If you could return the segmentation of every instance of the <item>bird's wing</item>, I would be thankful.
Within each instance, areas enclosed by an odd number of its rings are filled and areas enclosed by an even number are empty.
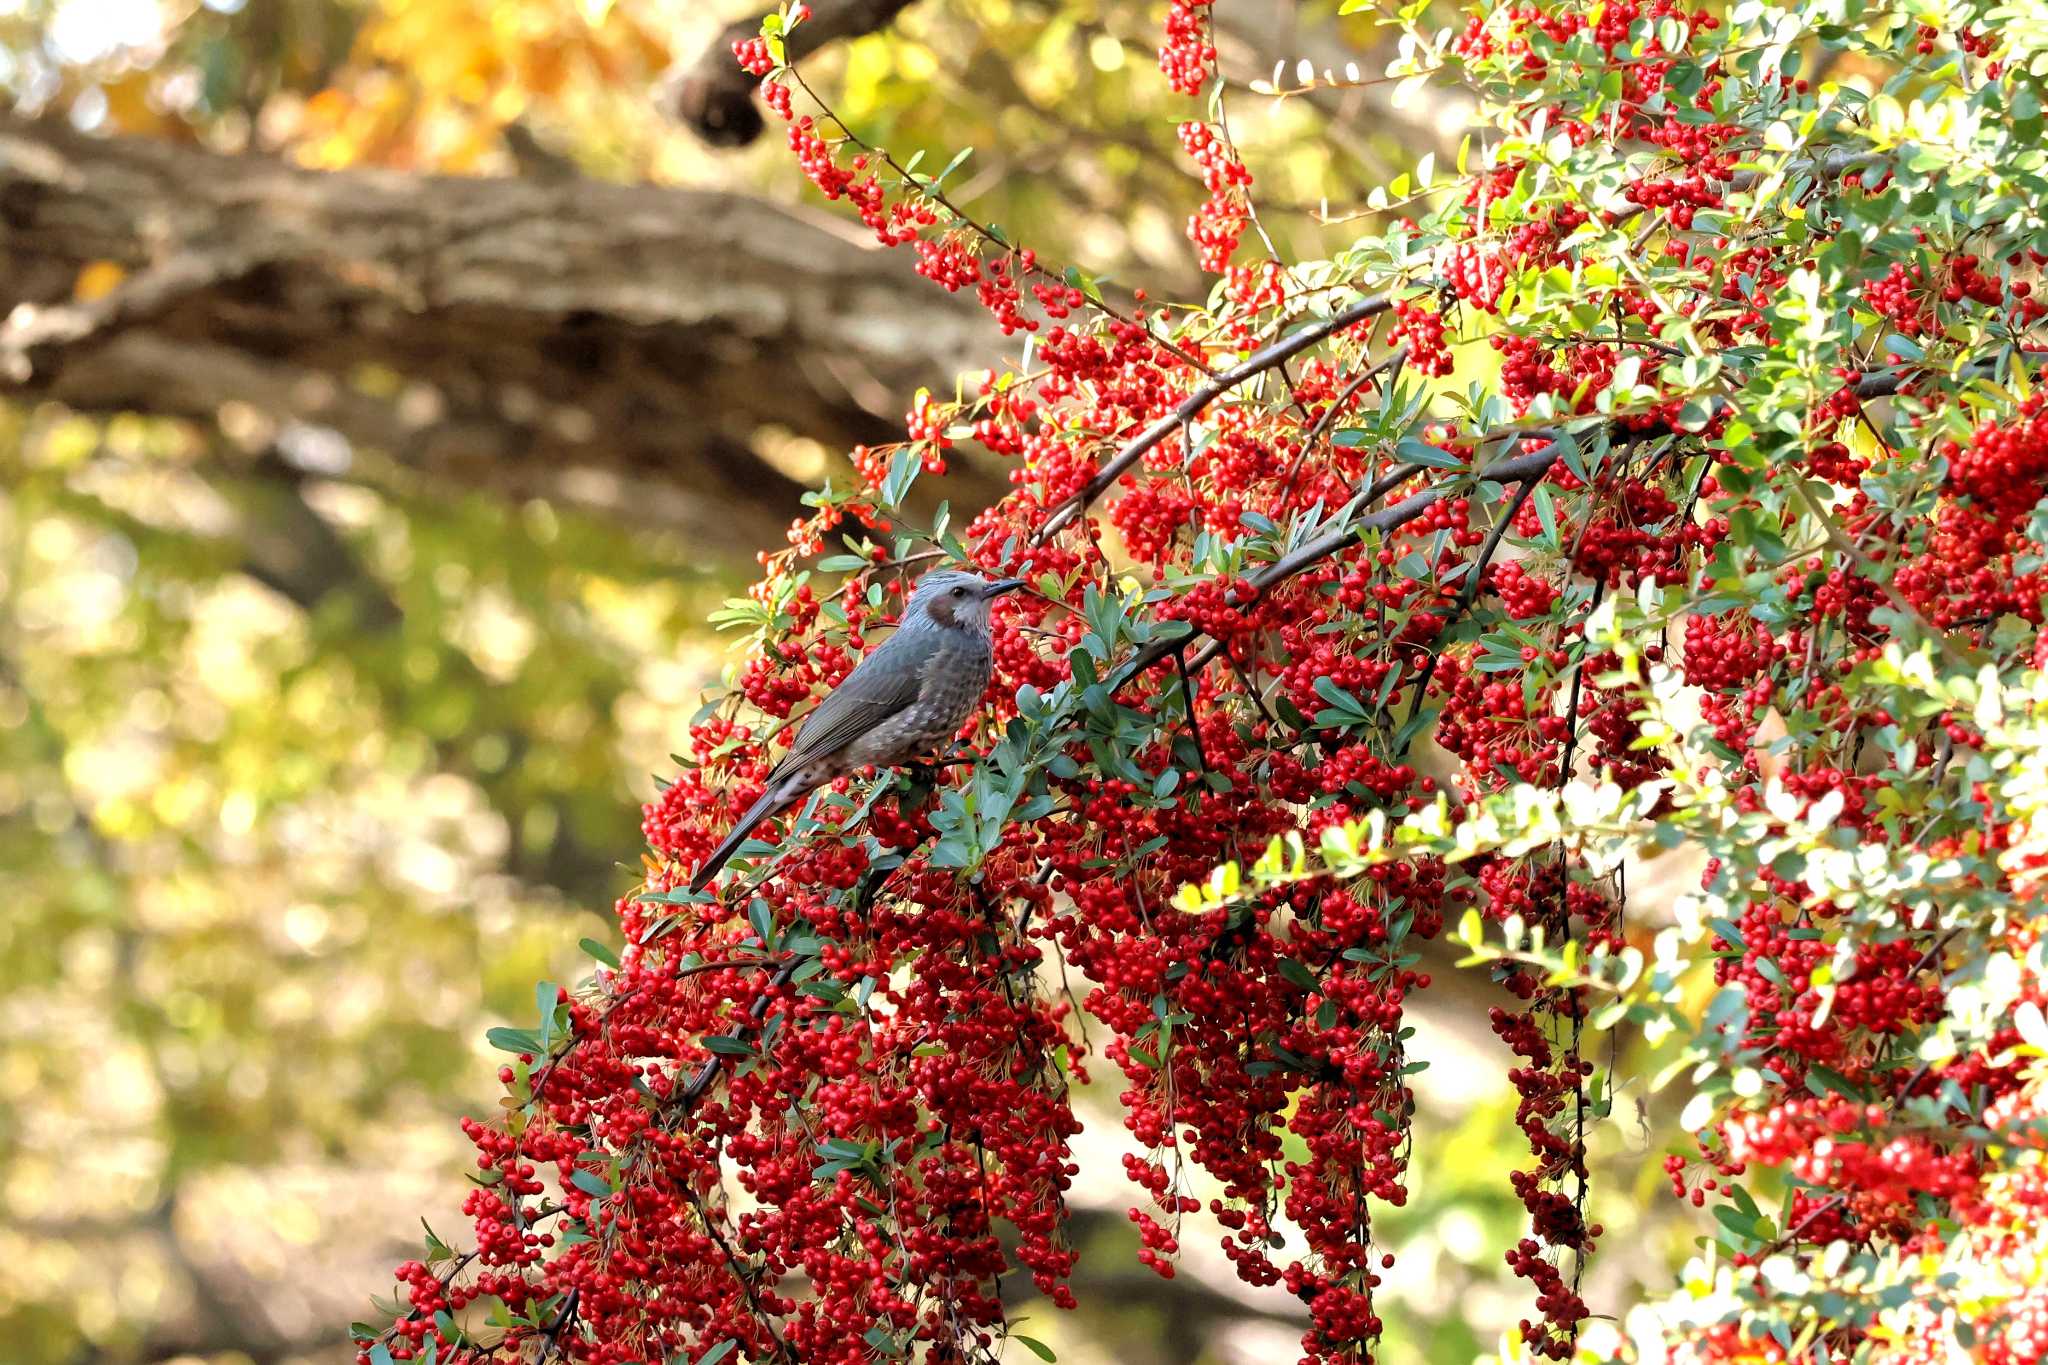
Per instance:
[[[916,701],[938,642],[922,633],[898,632],[864,660],[806,717],[793,744],[777,768],[788,770],[837,751]]]

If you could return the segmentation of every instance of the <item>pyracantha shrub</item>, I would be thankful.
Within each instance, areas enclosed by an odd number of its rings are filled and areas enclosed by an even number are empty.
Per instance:
[[[1528,1223],[1500,1253],[1531,1294],[1509,1355],[1557,1359],[2037,1361],[2044,1348],[2040,893],[2048,560],[2048,417],[2041,390],[2043,6],[1577,0],[1484,7],[1436,32],[1409,6],[1396,78],[1476,98],[1485,122],[1449,166],[1422,165],[1367,198],[1379,226],[1326,261],[1273,260],[1257,248],[1254,170],[1230,139],[1205,0],[1171,0],[1159,67],[1190,105],[1181,141],[1208,195],[1187,224],[1211,297],[1169,309],[1042,260],[830,116],[782,58],[790,11],[741,48],[807,175],[943,288],[974,292],[1021,348],[948,398],[920,395],[900,446],[854,451],[855,482],[823,491],[726,620],[752,639],[732,687],[691,722],[688,763],[645,813],[646,880],[616,906],[625,949],[574,992],[543,987],[538,1028],[503,1031],[502,1109],[474,1123],[473,1238],[402,1266],[389,1319],[357,1328],[363,1360],[698,1361],[990,1360],[1010,1334],[997,1279],[1019,1273],[1067,1305],[1073,1082],[1119,1072],[1140,1260],[1170,1277],[1188,1212],[1213,1212],[1238,1274],[1306,1305],[1305,1362],[1368,1360],[1382,1332],[1376,1211],[1405,1201],[1413,1168],[1410,1018],[1431,940],[1453,937],[1502,990],[1489,1018],[1528,1154],[1512,1179]],[[1029,580],[997,619],[995,681],[952,766],[846,778],[749,844],[715,894],[683,889],[779,752],[775,737],[872,648],[918,571],[948,561]],[[1710,1241],[1672,1300],[1591,1324],[1581,1274],[1609,1233],[1587,1217],[1586,1131],[1614,1102],[1594,1041],[1622,1029],[1663,1043],[1690,1098],[1666,1169]],[[965,523],[917,524],[906,495],[970,444],[1009,464],[1014,491]],[[1631,919],[1624,858],[1683,846],[1710,861],[1663,920]]]

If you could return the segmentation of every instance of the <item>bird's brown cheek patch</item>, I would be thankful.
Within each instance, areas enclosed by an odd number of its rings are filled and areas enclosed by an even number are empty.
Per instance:
[[[953,602],[943,596],[933,600],[928,607],[928,614],[933,621],[942,626],[949,628],[958,625]]]

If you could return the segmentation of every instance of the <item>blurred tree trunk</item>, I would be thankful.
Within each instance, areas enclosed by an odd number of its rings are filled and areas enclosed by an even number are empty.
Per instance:
[[[372,478],[381,462],[512,497],[551,496],[675,531],[720,554],[777,545],[803,489],[756,454],[756,433],[771,425],[838,447],[898,438],[905,395],[997,350],[993,328],[972,304],[917,279],[905,257],[875,249],[859,230],[744,196],[579,180],[455,179],[370,171],[316,172],[260,157],[228,157],[165,142],[85,136],[62,124],[0,117],[0,395],[55,400],[84,412],[134,411],[252,429],[259,440],[328,428],[348,442],[299,442]],[[995,496],[1001,483],[972,475],[949,491],[958,503]]]

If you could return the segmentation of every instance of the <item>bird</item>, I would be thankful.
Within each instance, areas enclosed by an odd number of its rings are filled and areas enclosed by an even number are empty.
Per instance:
[[[862,660],[804,719],[789,750],[769,773],[763,792],[695,872],[689,889],[701,892],[759,823],[793,806],[818,787],[867,765],[892,766],[931,752],[952,738],[980,702],[992,674],[991,610],[995,600],[1025,584],[1018,578],[990,579],[962,570],[941,569],[927,572],[916,583],[893,635]]]

